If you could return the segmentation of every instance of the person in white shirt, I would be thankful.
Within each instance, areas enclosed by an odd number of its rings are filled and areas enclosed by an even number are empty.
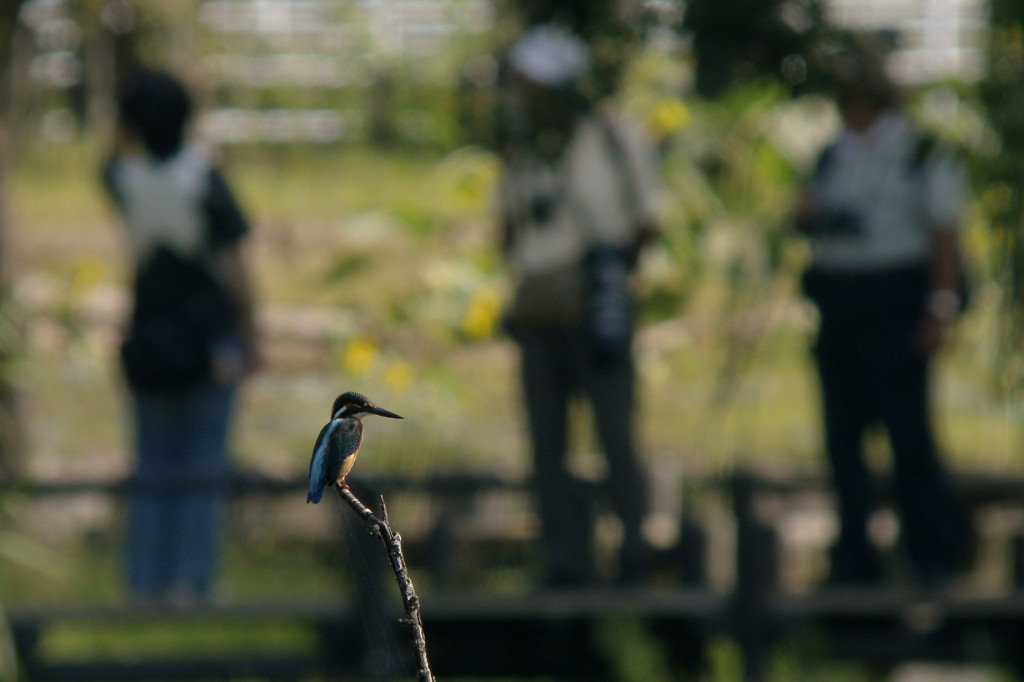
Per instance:
[[[579,586],[594,581],[593,512],[588,486],[568,470],[568,414],[574,397],[585,397],[593,410],[595,429],[608,464],[607,492],[624,531],[616,580],[630,584],[643,579],[650,553],[641,530],[647,507],[646,480],[634,445],[635,372],[632,358],[633,304],[629,280],[640,249],[655,230],[654,195],[656,176],[653,148],[629,120],[595,106],[583,92],[590,62],[587,47],[579,38],[551,25],[529,29],[507,55],[504,100],[508,134],[501,148],[503,171],[499,195],[505,252],[516,282],[515,298],[507,315],[508,327],[521,349],[521,375],[533,453],[534,479],[539,498],[546,583],[553,587]]]
[[[821,385],[826,449],[838,502],[840,532],[831,552],[830,585],[874,583],[884,578],[880,561],[868,537],[868,522],[874,506],[871,473],[862,450],[865,433],[879,422],[886,429],[891,446],[895,501],[900,512],[902,543],[919,581],[928,587],[942,586],[955,576],[964,553],[968,530],[940,461],[929,413],[929,372],[932,359],[963,304],[957,229],[965,192],[964,172],[955,158],[928,136],[921,133],[901,110],[900,92],[885,72],[883,59],[863,45],[837,57],[833,67],[834,95],[845,129],[822,153],[797,210],[797,225],[810,239],[813,259],[804,276],[804,291],[820,312],[820,326],[814,350]]]
[[[119,127],[115,148],[101,171],[105,188],[119,215],[133,272],[132,304],[121,349],[121,364],[129,391],[135,443],[137,489],[131,494],[126,544],[127,583],[133,597],[141,599],[199,600],[209,598],[216,575],[222,503],[218,489],[230,470],[229,440],[238,386],[258,365],[253,296],[244,248],[251,227],[210,153],[186,138],[193,102],[181,81],[166,72],[140,68],[127,75],[118,92]]]

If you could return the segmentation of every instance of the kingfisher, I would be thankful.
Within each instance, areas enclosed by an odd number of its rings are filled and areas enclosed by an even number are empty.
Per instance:
[[[319,503],[327,486],[336,485],[340,488],[348,488],[345,478],[354,465],[361,444],[363,428],[361,417],[372,414],[395,419],[403,419],[400,415],[377,406],[364,396],[356,392],[345,392],[338,396],[333,403],[330,420],[319,433],[312,454],[310,466],[309,489],[306,502]]]

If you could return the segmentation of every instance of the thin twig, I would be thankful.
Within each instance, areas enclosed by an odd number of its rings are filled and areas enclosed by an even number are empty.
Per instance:
[[[406,616],[403,622],[410,630],[414,653],[417,663],[417,679],[421,682],[434,682],[427,655],[425,638],[420,611],[420,601],[408,572],[401,544],[401,537],[388,523],[387,511],[382,495],[381,500],[381,517],[377,516],[356,497],[349,488],[335,485],[339,495],[381,540],[386,548],[390,563],[400,590]]]

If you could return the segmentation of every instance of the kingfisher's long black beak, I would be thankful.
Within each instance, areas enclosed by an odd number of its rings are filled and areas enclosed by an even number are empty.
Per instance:
[[[403,419],[403,417],[393,412],[376,406],[371,405],[365,408],[365,413],[396,419]]]

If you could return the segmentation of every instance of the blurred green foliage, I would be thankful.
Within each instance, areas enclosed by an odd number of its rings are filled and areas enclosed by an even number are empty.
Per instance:
[[[988,71],[978,90],[993,137],[978,170],[984,184],[980,199],[980,207],[992,231],[993,245],[991,267],[1001,295],[1002,343],[1000,385],[1018,395],[1024,385],[1024,297],[1024,190],[1020,181],[1024,174],[1024,92],[1024,6],[1013,0],[992,0],[990,9],[991,29],[987,46]]]

